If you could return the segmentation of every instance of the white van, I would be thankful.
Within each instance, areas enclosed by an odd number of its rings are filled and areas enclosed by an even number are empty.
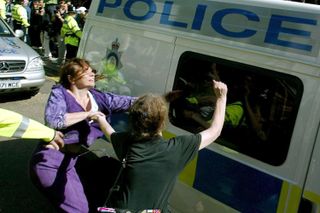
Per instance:
[[[319,55],[320,43],[320,6],[287,1],[265,0],[204,0],[200,1],[182,0],[98,0],[92,2],[79,49],[78,56],[86,58],[105,78],[98,83],[98,89],[135,96],[148,92],[163,93],[179,89],[181,96],[170,103],[170,122],[166,131],[166,137],[200,131],[210,122],[209,118],[214,109],[210,108],[214,100],[210,83],[212,78],[219,79],[227,83],[229,89],[228,98],[228,110],[224,130],[218,141],[200,152],[197,157],[181,174],[170,201],[173,212],[289,212],[320,212],[320,139],[319,133],[320,113],[320,59]]]

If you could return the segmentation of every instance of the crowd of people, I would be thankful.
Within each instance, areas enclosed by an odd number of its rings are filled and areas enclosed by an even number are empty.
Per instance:
[[[46,59],[58,64],[62,64],[67,59],[74,58],[76,55],[85,21],[91,1],[91,0],[27,0],[0,0],[0,15],[2,19],[6,20],[13,30],[21,29],[24,33],[23,40],[42,55]]]

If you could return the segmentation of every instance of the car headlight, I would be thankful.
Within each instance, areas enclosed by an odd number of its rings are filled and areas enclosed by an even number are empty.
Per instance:
[[[43,66],[44,65],[42,59],[39,57],[32,59],[28,65],[26,71],[26,72],[35,71],[40,71],[40,70],[42,71],[44,69]]]

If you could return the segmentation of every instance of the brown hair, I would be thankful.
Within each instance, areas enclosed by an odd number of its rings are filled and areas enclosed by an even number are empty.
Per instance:
[[[78,79],[81,78],[82,74],[86,72],[86,70],[90,67],[90,63],[87,60],[78,58],[75,58],[70,60],[65,64],[63,65],[60,71],[60,78],[59,83],[63,86],[68,89],[70,88],[71,84],[69,80],[69,76],[74,79]]]
[[[138,98],[131,107],[129,111],[129,120],[132,134],[135,139],[151,138],[157,135],[160,131],[164,129],[168,116],[168,109],[167,104],[165,100],[162,96],[151,94],[147,94]]]

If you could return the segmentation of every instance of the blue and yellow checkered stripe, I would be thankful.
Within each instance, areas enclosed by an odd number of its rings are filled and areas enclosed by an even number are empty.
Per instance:
[[[300,202],[302,195],[302,189],[295,185],[254,169],[238,162],[206,149],[200,151],[195,159],[191,161],[180,175],[179,180],[194,188],[235,209],[241,212],[262,212],[271,213],[298,212]],[[303,197],[314,203],[320,204],[320,196],[310,192],[304,192]],[[164,137],[169,138],[175,135],[165,131]],[[316,213],[320,213],[319,209]]]

